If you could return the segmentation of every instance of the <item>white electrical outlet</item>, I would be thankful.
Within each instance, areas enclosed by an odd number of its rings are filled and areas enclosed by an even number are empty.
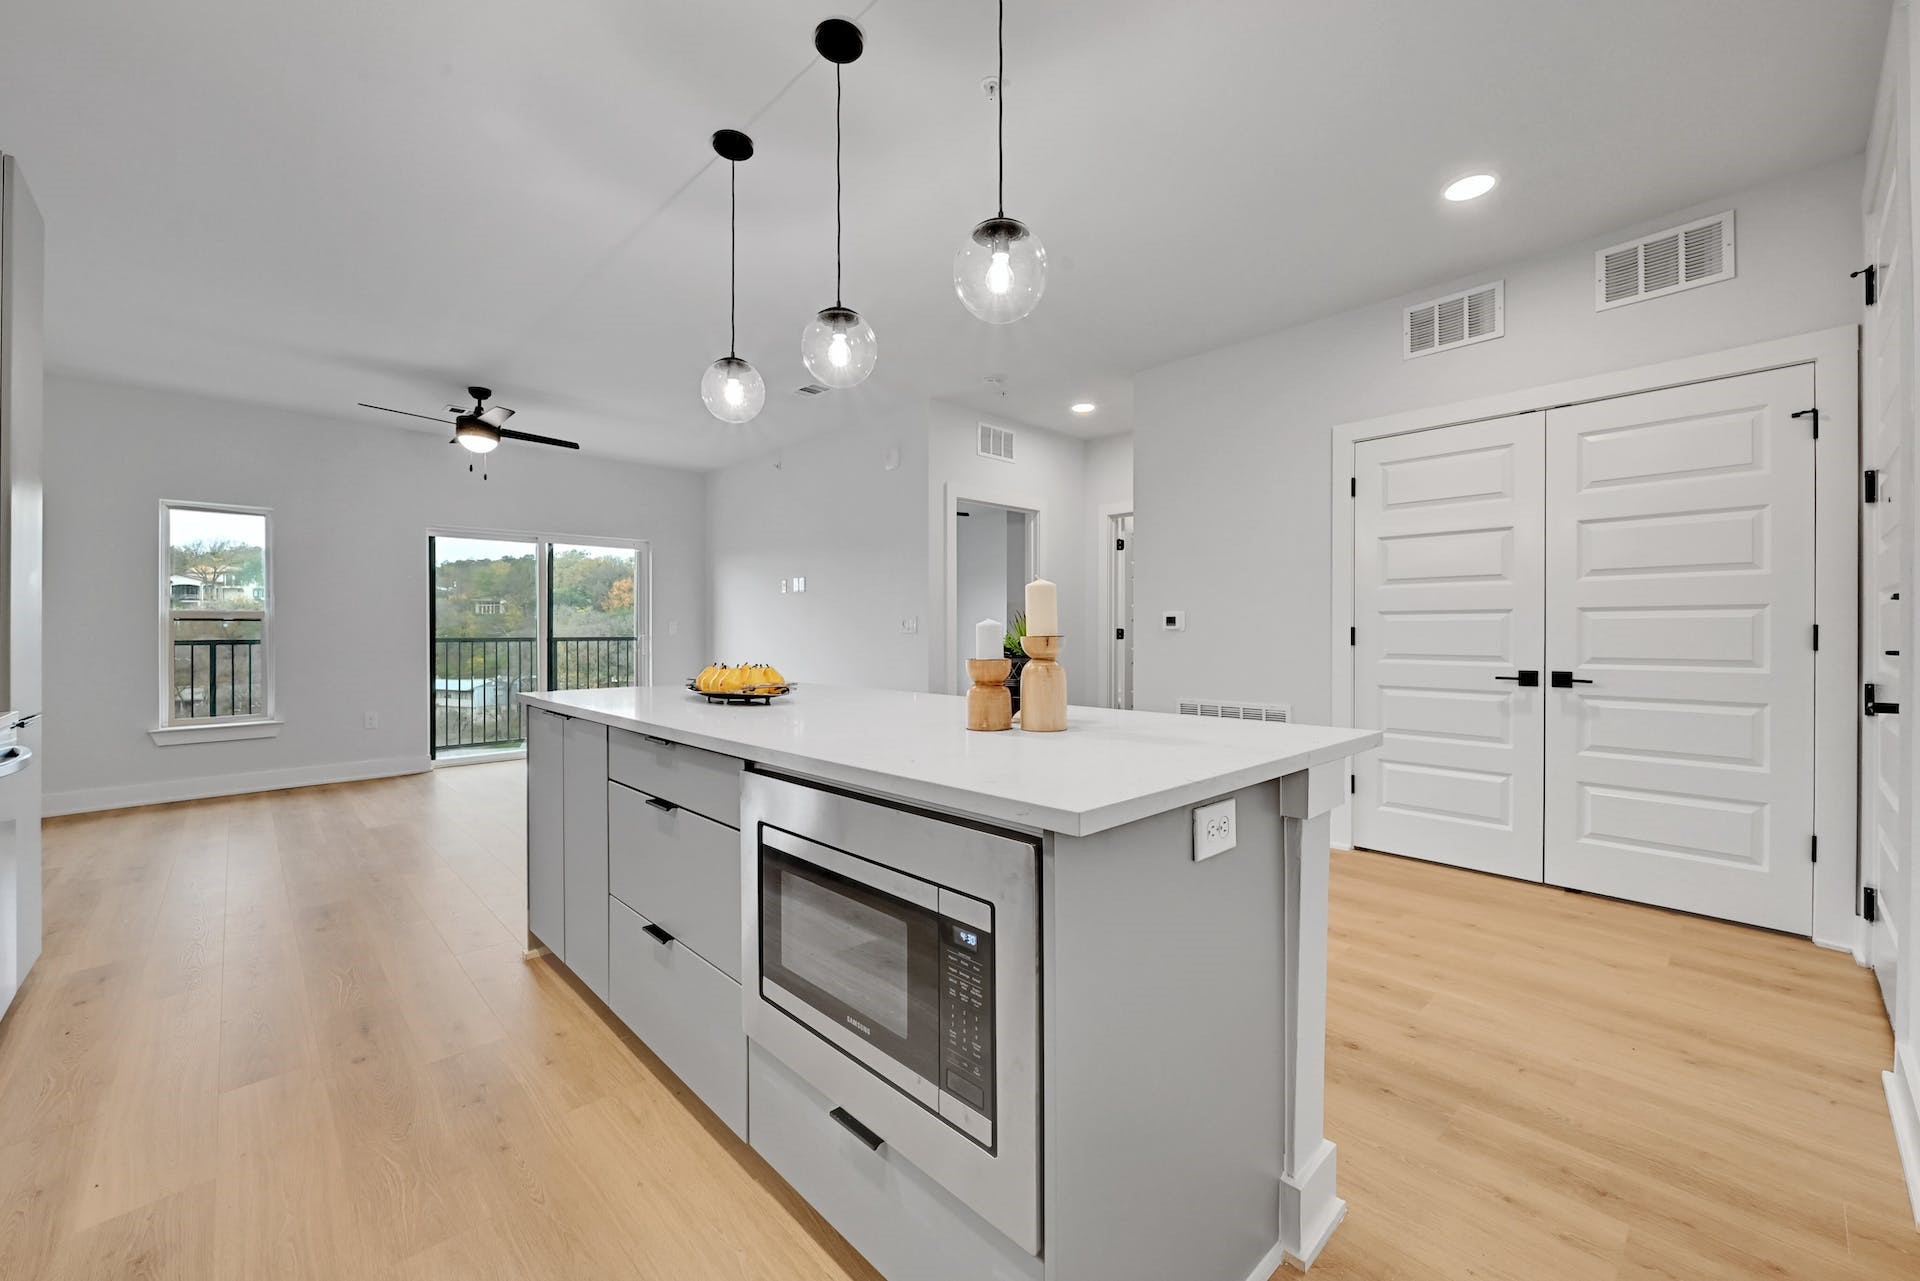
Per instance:
[[[1234,849],[1237,841],[1235,800],[1229,799],[1196,808],[1193,815],[1194,833],[1194,861],[1200,861]]]
[[[377,730],[379,723],[378,713],[374,711],[367,711],[364,715],[363,725],[365,730]]]
[[[901,618],[900,631],[904,634],[917,634],[919,627],[919,621],[916,615]]]

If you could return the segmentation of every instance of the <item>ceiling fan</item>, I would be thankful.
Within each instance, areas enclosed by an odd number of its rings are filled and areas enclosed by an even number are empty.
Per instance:
[[[485,403],[493,395],[490,388],[470,385],[466,390],[475,400],[470,410],[451,405],[448,411],[457,416],[449,423],[455,429],[450,444],[458,444],[473,453],[485,455],[496,449],[503,440],[513,440],[577,450],[581,447],[575,442],[508,429],[504,425],[516,412],[503,406],[487,407]],[[445,418],[360,402],[360,407],[448,424]]]

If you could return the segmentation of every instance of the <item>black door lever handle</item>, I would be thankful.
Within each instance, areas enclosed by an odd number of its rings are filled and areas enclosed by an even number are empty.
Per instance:
[[[1539,673],[1535,670],[1527,670],[1523,669],[1517,675],[1505,675],[1493,677],[1497,680],[1514,682],[1523,687],[1537,687],[1539,683]]]
[[[1594,683],[1591,679],[1575,678],[1571,671],[1554,670],[1551,674],[1551,683],[1553,688],[1570,688],[1575,685],[1589,685]]]

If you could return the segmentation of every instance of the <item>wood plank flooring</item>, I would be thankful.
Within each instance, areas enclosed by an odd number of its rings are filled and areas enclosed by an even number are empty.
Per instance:
[[[875,1273],[551,962],[523,962],[523,774],[512,762],[383,781],[55,820],[46,827],[47,950],[0,1036],[0,1278],[602,1279],[677,1281],[873,1281]],[[1892,1053],[1870,977],[1845,957],[1777,936],[1381,856],[1338,853],[1335,864],[1328,1120],[1351,1213],[1312,1275],[1337,1281],[1478,1278],[1559,1281],[1769,1277],[1841,1281],[1920,1276],[1920,1238],[1909,1216],[1878,1077]]]

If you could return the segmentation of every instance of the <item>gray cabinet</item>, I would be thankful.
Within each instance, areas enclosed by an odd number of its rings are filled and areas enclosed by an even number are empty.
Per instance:
[[[526,707],[527,763],[527,907],[529,932],[558,957],[566,958],[563,787],[564,778],[563,739],[564,717],[539,709]]]
[[[611,733],[609,777],[625,785],[686,808],[715,821],[738,829],[740,823],[740,792],[743,761],[691,746],[615,729]]]
[[[607,805],[608,729],[602,723],[566,717],[563,728],[564,772],[562,785],[566,964],[597,996],[608,998],[608,814]]]
[[[647,795],[616,782],[607,783],[610,828],[609,881],[611,893],[694,949],[702,958],[738,981],[741,952],[741,840],[739,832],[665,799]]]
[[[611,967],[610,1006],[626,1025],[727,1125],[744,1139],[747,1125],[747,1040],[742,1026],[740,986],[653,923],[614,899],[608,901]]]

